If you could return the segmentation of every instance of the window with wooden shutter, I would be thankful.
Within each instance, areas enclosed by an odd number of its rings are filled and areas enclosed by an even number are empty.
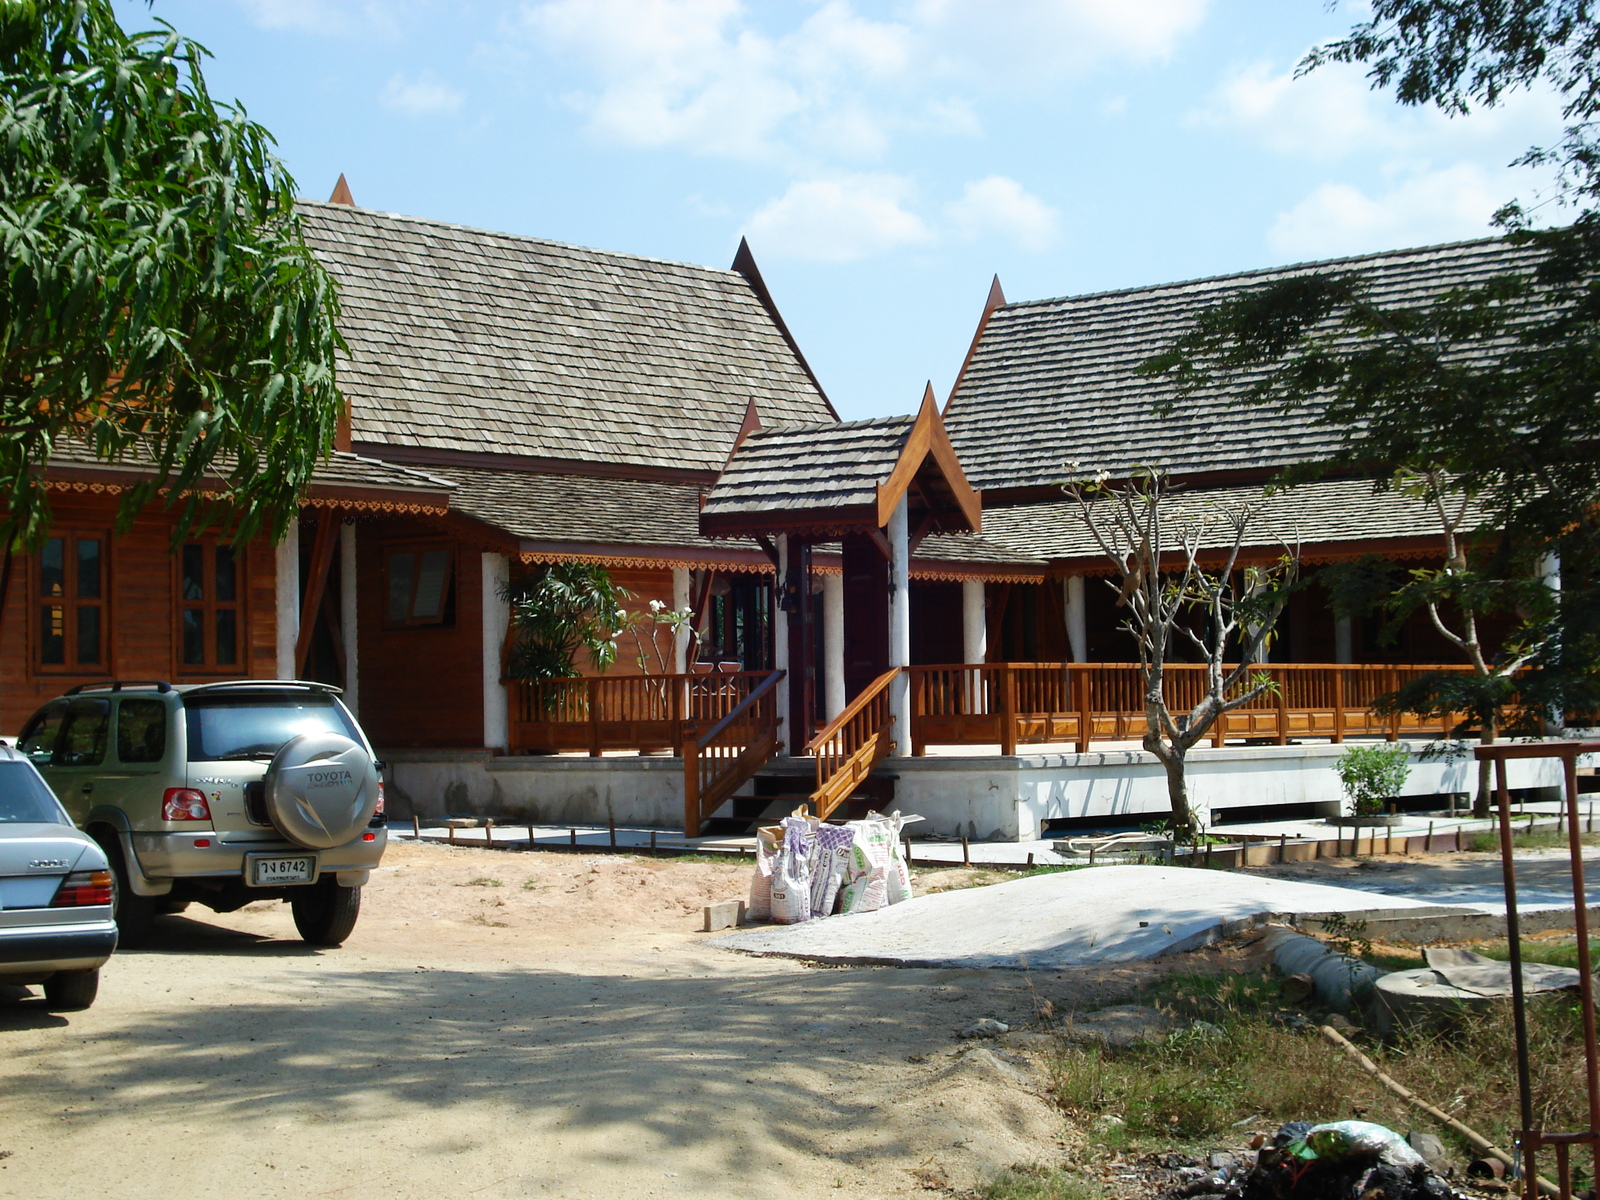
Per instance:
[[[398,626],[454,625],[453,571],[455,550],[447,544],[409,544],[392,546],[385,548],[385,567],[386,625]]]
[[[235,674],[244,671],[244,559],[228,542],[210,537],[184,542],[177,561],[177,659],[181,674]]]
[[[66,673],[102,673],[107,669],[109,632],[108,607],[108,533],[97,531],[60,531],[46,538],[35,559],[36,599],[35,665],[40,671]]]

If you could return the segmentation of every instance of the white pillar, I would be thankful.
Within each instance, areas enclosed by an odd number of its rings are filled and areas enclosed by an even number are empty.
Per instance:
[[[778,556],[777,571],[774,585],[772,614],[774,646],[774,668],[785,673],[789,670],[788,613],[782,608],[788,561],[788,537],[780,534],[776,540]],[[791,757],[804,750],[804,744],[792,745],[789,736],[791,725],[789,718],[790,681],[786,678],[777,686],[777,699],[778,737],[785,747],[785,754]]]
[[[343,700],[351,712],[359,716],[359,684],[357,599],[358,577],[356,555],[356,525],[352,522],[342,524],[340,530],[340,631],[345,653],[345,682]]]
[[[903,495],[891,515],[886,533],[890,544],[889,666],[902,668],[910,665],[909,540],[908,503]],[[894,719],[893,732],[896,755],[907,756],[912,752],[909,674],[902,670],[890,686],[890,713]]]
[[[1562,588],[1561,563],[1559,553],[1552,551],[1545,554],[1541,560],[1540,569],[1542,582],[1552,592],[1555,604],[1559,609]],[[1565,723],[1563,710],[1553,706],[1547,714],[1544,721],[1544,733],[1549,736],[1561,736]],[[1556,650],[1559,655],[1560,648],[1558,644]]]
[[[1072,661],[1082,663],[1088,661],[1085,589],[1084,577],[1080,575],[1071,575],[1064,580],[1066,629]]]
[[[486,748],[504,750],[509,747],[509,710],[507,689],[502,682],[502,652],[510,621],[510,602],[502,596],[501,589],[510,582],[510,565],[508,555],[485,551],[482,555],[482,663],[484,742]]]
[[[969,664],[983,664],[987,659],[987,627],[985,585],[982,580],[962,580],[963,622],[963,662]]]
[[[276,591],[276,677],[283,680],[293,679],[296,673],[295,654],[299,633],[300,601],[299,574],[299,519],[297,515],[291,518],[283,540],[277,545],[275,557]]]
[[[1337,616],[1335,622],[1334,638],[1335,644],[1335,652],[1334,659],[1336,664],[1353,664],[1353,622],[1349,616]]]
[[[675,611],[682,612],[690,608],[691,601],[690,570],[685,567],[674,567],[672,572],[673,578],[673,595],[672,606]],[[680,629],[675,638],[673,668],[674,673],[682,674],[687,671],[690,660],[688,650],[693,632],[688,624]]]
[[[842,711],[846,704],[843,595],[843,575],[822,575],[822,600],[824,668],[824,703],[825,719],[830,721]]]

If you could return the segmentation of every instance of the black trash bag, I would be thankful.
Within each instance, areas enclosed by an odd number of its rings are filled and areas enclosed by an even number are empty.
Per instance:
[[[1348,1121],[1319,1125],[1295,1121],[1280,1128],[1269,1145],[1262,1148],[1241,1189],[1241,1200],[1449,1200],[1455,1195],[1443,1179],[1434,1173],[1399,1134],[1371,1122]]]

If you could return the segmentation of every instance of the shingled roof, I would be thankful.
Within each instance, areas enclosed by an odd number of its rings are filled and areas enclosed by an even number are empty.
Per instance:
[[[698,523],[701,488],[696,484],[439,465],[428,470],[454,485],[450,509],[500,530],[518,543],[513,549],[530,559],[576,558],[615,563],[656,562],[666,564],[768,570],[771,564],[753,538],[702,536]],[[1044,560],[974,535],[934,535],[925,538],[913,557],[912,572],[918,578],[1035,578],[1043,575]],[[825,560],[838,547],[818,547]]]
[[[1282,546],[1300,546],[1307,562],[1374,552],[1396,557],[1437,553],[1442,541],[1440,518],[1428,504],[1390,490],[1377,492],[1371,480],[1347,478],[1308,483],[1266,495],[1260,485],[1175,490],[1163,503],[1163,514],[1174,550],[1181,525],[1188,520],[1211,518],[1213,523],[1200,540],[1202,549],[1219,549],[1231,544],[1232,530],[1217,517],[1251,504],[1258,509],[1247,530],[1243,547],[1276,553]],[[1105,561],[1073,500],[1013,505],[985,512],[985,537],[1015,553],[1033,555],[1056,562],[1078,559],[1077,566]],[[1474,510],[1465,524],[1469,530],[1486,515]]]
[[[335,450],[316,465],[301,503],[311,505],[330,502],[348,507],[444,513],[448,508],[454,484],[435,474]],[[123,483],[151,474],[154,461],[141,445],[134,445],[112,462],[101,458],[83,442],[67,439],[55,444],[45,476],[52,482],[85,485],[114,492],[122,489]],[[218,464],[218,480],[229,463]]]
[[[835,532],[885,528],[896,506],[905,499],[911,519],[941,533],[977,533],[981,526],[981,501],[968,482],[951,445],[929,385],[916,415],[763,429],[750,420],[702,509],[699,528],[710,535],[779,531]]]
[[[847,422],[780,426],[760,429],[747,436],[719,478],[703,510],[709,518],[776,511],[830,511],[876,505],[877,486],[888,478],[896,466],[916,418],[908,415]]]
[[[357,447],[412,447],[707,471],[722,467],[750,400],[767,421],[822,421],[836,416],[745,275],[341,206],[302,202],[307,241],[339,283],[344,311],[339,325],[350,350],[339,371]]]
[[[1536,252],[1487,239],[1090,295],[1002,305],[990,311],[945,413],[946,426],[972,485],[986,490],[1036,487],[1062,481],[1074,462],[1082,473],[1103,470],[1120,477],[1139,465],[1163,468],[1175,474],[1272,469],[1328,457],[1337,444],[1337,431],[1317,425],[1308,410],[1288,415],[1237,403],[1244,382],[1202,391],[1180,401],[1168,417],[1155,415],[1157,403],[1175,398],[1171,383],[1139,376],[1136,367],[1190,328],[1198,311],[1261,284],[1315,270],[1355,270],[1370,279],[1375,297],[1385,303],[1418,303],[1450,287],[1473,285],[1493,275],[1529,268]]]

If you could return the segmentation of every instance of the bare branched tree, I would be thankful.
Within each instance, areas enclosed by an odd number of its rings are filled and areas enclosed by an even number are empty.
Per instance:
[[[1413,712],[1431,718],[1463,713],[1477,722],[1480,744],[1493,744],[1505,722],[1503,709],[1515,696],[1514,675],[1543,652],[1549,641],[1553,599],[1543,580],[1523,570],[1515,572],[1484,570],[1481,553],[1469,558],[1470,523],[1480,522],[1475,494],[1439,468],[1397,471],[1394,486],[1400,494],[1425,502],[1438,518],[1446,552],[1440,567],[1412,570],[1409,581],[1386,602],[1391,612],[1402,617],[1419,608],[1426,612],[1435,630],[1465,656],[1475,673],[1466,680],[1455,674],[1437,673],[1417,679],[1383,700],[1383,710]],[[1496,612],[1517,614],[1520,619],[1496,652],[1486,646],[1480,634],[1480,620]],[[1489,761],[1481,762],[1474,814],[1488,817],[1491,783]]]
[[[1249,503],[1232,509],[1184,507],[1175,502],[1164,474],[1140,468],[1126,484],[1109,485],[1103,479],[1062,485],[1097,546],[1117,571],[1111,585],[1127,615],[1121,626],[1134,637],[1138,653],[1146,726],[1141,745],[1165,767],[1174,835],[1195,835],[1199,825],[1188,798],[1185,757],[1225,713],[1243,707],[1276,686],[1268,675],[1256,670],[1298,576],[1298,547],[1284,546],[1282,555],[1268,566],[1240,565],[1242,547],[1261,506]],[[1175,714],[1166,666],[1175,659],[1175,643],[1193,649],[1205,665],[1204,687],[1189,711]],[[1214,570],[1201,565],[1202,550],[1215,555]]]

